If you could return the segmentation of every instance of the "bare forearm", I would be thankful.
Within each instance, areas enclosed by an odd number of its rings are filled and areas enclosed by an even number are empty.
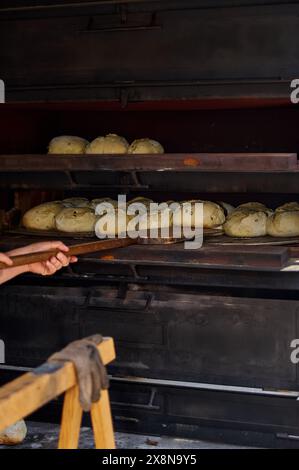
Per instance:
[[[6,251],[6,255],[10,257],[11,256],[16,256],[31,253],[32,249],[32,245],[27,245],[27,246],[16,248],[7,252]]]
[[[0,271],[0,284],[1,284],[21,274],[28,272],[45,276],[52,275],[60,269],[68,265],[77,261],[76,257],[67,255],[69,248],[60,241],[48,241],[31,244],[27,246],[14,249],[6,253],[0,253],[0,261],[9,267]],[[45,261],[31,263],[25,266],[19,267],[10,267],[13,263],[11,257],[30,253],[37,253],[43,251],[49,251],[54,253],[49,255],[49,259]]]
[[[20,266],[18,267],[13,267],[0,270],[0,284],[2,284],[19,275],[29,271],[29,267],[27,266]]]

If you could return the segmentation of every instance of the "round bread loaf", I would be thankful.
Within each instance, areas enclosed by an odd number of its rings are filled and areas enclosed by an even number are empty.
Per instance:
[[[89,202],[89,207],[95,211],[97,207],[99,204],[104,205],[107,210],[109,210],[113,205],[113,208],[117,208],[119,202],[108,197],[106,198],[98,198],[92,199],[90,203]]]
[[[152,139],[144,138],[141,139],[137,139],[132,142],[128,150],[129,155],[130,154],[162,154],[164,153],[164,149],[160,143]]]
[[[154,202],[153,200],[145,197],[140,196],[140,197],[133,198],[133,199],[128,201],[128,205],[132,203],[141,203],[148,206],[149,205]]]
[[[275,212],[290,211],[299,211],[299,203],[297,202],[289,202],[280,206],[275,209]]]
[[[236,209],[227,219],[223,226],[224,231],[226,235],[233,237],[257,237],[266,235],[266,226],[268,215],[263,211],[256,211],[246,208],[241,209]]]
[[[27,428],[25,423],[23,419],[18,421],[14,424],[5,429],[4,431],[0,432],[0,444],[3,445],[16,445],[22,443],[26,436],[27,432]]]
[[[129,214],[130,214],[130,208],[135,211],[137,211],[133,213],[144,213],[149,211],[150,210],[150,206],[154,201],[151,199],[143,197],[137,197],[133,199],[129,201],[128,200],[127,206]]]
[[[23,216],[22,220],[22,224],[25,228],[33,230],[55,230],[56,227],[55,222],[55,218],[58,213],[64,208],[63,204],[59,201],[54,201],[41,204],[32,208],[26,212]]]
[[[273,211],[265,206],[264,204],[257,202],[250,202],[242,204],[238,206],[237,206],[235,210],[244,209],[242,208],[249,209],[256,211],[263,211],[268,215],[274,214],[273,213]]]
[[[210,201],[194,200],[189,201],[182,201],[180,210],[175,212],[174,219],[174,224],[177,225],[181,224],[181,225],[189,223],[189,219],[191,216],[191,227],[193,228],[201,226],[201,221],[196,220],[195,211],[196,203],[203,203],[203,228],[213,228],[222,225],[225,221],[225,216],[223,208],[219,204]]]
[[[140,215],[138,223],[139,230],[143,231],[172,227],[173,225],[173,211],[166,209],[160,209],[162,210],[156,209],[158,210],[152,210]]]
[[[274,237],[292,237],[299,236],[299,213],[297,209],[292,211],[285,211],[277,212],[268,218],[267,223],[267,234]]]
[[[74,136],[60,136],[52,139],[49,144],[48,149],[48,154],[85,154],[85,149],[88,143],[88,141],[82,138]]]
[[[72,198],[67,198],[63,200],[62,201],[62,205],[63,203],[64,207],[74,208],[81,207],[89,207],[89,202],[87,198],[81,197],[70,197]]]
[[[103,238],[105,236],[112,237],[116,237],[121,234],[126,234],[128,224],[131,219],[131,217],[127,215],[126,210],[119,209],[115,209],[115,211],[110,211],[105,214],[101,217],[99,217],[96,226],[96,233],[99,238]]]
[[[93,210],[87,207],[83,207],[81,208],[65,208],[61,210],[58,214],[55,219],[56,225],[57,230],[65,232],[92,232],[94,231],[97,218]]]
[[[109,134],[107,135],[98,137],[91,142],[86,148],[85,153],[88,154],[124,154],[128,153],[129,144],[125,138],[114,134]]]

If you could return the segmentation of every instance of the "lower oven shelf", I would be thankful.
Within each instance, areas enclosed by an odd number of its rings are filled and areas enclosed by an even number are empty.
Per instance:
[[[97,273],[115,266],[120,267],[126,266],[130,268],[151,267],[165,268],[166,267],[183,269],[224,269],[267,272],[272,271],[278,272],[294,264],[299,257],[299,251],[296,245],[299,239],[295,239],[294,245],[260,245],[236,244],[216,245],[210,244],[206,240],[201,248],[193,249],[185,249],[184,243],[179,243],[167,245],[134,245],[119,249],[109,250],[81,256],[78,264],[72,266],[74,273]],[[44,239],[38,236],[28,236],[20,234],[6,234],[1,237],[1,249],[5,251]],[[56,239],[61,239],[68,245],[86,243],[86,239],[77,239],[71,240],[57,235]],[[275,238],[273,243],[278,243]]]

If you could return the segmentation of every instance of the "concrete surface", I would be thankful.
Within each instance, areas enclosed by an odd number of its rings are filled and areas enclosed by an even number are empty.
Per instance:
[[[249,447],[242,447],[218,443],[196,440],[175,438],[163,436],[161,437],[130,434],[122,433],[116,433],[116,444],[119,449],[205,449],[244,449]],[[0,449],[19,449],[23,448],[38,449],[53,449],[57,447],[59,427],[58,425],[43,423],[27,422],[28,433],[26,439],[21,445],[10,447],[0,446]],[[78,447],[88,449],[94,447],[91,429],[87,427],[81,427],[80,446]]]

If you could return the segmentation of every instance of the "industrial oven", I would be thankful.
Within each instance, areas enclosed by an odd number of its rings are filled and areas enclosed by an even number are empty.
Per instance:
[[[299,109],[290,102],[290,81],[299,74],[299,51],[296,39],[299,23],[299,5],[294,2],[270,1],[163,1],[9,1],[0,3],[0,76],[6,87],[6,104],[0,105],[0,171],[1,251],[40,239],[17,230],[19,215],[37,203],[69,196],[151,196],[155,201],[200,199],[236,204],[256,200],[270,207],[298,199]],[[47,279],[27,274],[0,288],[0,337],[6,344],[6,363],[1,368],[1,382],[43,362],[50,354],[75,339],[97,332],[115,338],[117,358],[110,368],[112,406],[116,430],[218,439],[267,446],[296,446],[299,438],[299,389],[298,366],[290,361],[292,339],[298,338],[299,292],[299,244],[206,243],[199,250],[185,250],[183,244],[164,246],[134,246],[80,257],[80,262]],[[47,145],[52,137],[63,134],[78,135],[89,139],[114,131],[130,140],[147,135],[163,143],[167,153],[157,156],[47,156]],[[56,420],[60,405],[57,401],[38,414],[39,419]]]

